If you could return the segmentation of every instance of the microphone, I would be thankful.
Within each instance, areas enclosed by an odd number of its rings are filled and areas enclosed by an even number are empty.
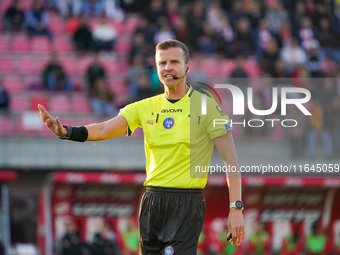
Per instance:
[[[187,74],[188,70],[188,68],[187,68],[184,75],[181,77],[174,76],[173,79],[177,80],[180,79],[184,78]]]

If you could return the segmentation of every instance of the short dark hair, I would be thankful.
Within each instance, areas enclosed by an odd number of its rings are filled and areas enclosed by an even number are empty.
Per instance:
[[[171,48],[180,48],[183,50],[184,54],[184,56],[185,64],[189,62],[190,56],[189,50],[188,50],[187,46],[183,43],[177,40],[171,39],[167,39],[169,40],[166,40],[157,44],[156,48],[156,52],[159,50],[165,50]]]

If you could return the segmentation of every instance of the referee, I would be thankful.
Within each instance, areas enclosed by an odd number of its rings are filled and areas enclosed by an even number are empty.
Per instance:
[[[123,135],[130,136],[137,127],[143,128],[146,160],[146,191],[141,201],[139,217],[139,254],[148,255],[192,255],[197,253],[198,238],[203,225],[205,213],[205,200],[201,192],[207,181],[207,173],[199,173],[194,170],[198,167],[209,166],[214,144],[227,166],[240,169],[239,161],[231,133],[232,129],[231,125],[214,125],[214,119],[220,119],[229,120],[228,116],[224,114],[211,98],[207,98],[206,103],[207,114],[201,115],[201,94],[193,89],[186,81],[186,74],[190,71],[189,52],[184,44],[176,40],[167,40],[157,44],[155,57],[158,76],[164,87],[165,93],[130,104],[123,108],[118,116],[105,122],[78,127],[63,126],[59,118],[51,116],[42,106],[38,105],[41,118],[50,131],[61,138],[79,142],[104,140]],[[228,234],[232,235],[231,241],[233,245],[240,245],[244,235],[244,221],[242,213],[243,205],[241,201],[241,173],[227,173],[227,180],[229,191],[230,210],[228,218]]]

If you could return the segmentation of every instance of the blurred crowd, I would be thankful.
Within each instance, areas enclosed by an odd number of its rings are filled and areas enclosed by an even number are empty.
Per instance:
[[[209,77],[199,63],[208,58],[234,60],[235,68],[227,78],[244,78],[247,85],[253,86],[245,80],[252,77],[244,67],[246,61],[255,60],[261,71],[259,78],[283,79],[294,78],[283,86],[305,87],[311,91],[313,100],[310,106],[313,115],[303,119],[301,124],[290,132],[292,148],[291,153],[294,158],[308,157],[312,158],[318,155],[316,144],[323,143],[326,158],[340,157],[340,108],[339,104],[340,92],[340,1],[334,0],[237,0],[227,1],[215,0],[211,1],[201,0],[168,1],[160,0],[50,0],[44,1],[32,0],[29,8],[25,11],[18,0],[12,0],[12,4],[3,14],[3,25],[4,33],[23,33],[30,37],[45,36],[52,42],[54,37],[49,26],[49,14],[59,15],[65,20],[66,30],[74,48],[73,54],[78,56],[87,55],[93,56],[93,60],[87,72],[87,93],[94,113],[101,116],[114,116],[119,108],[130,102],[152,96],[162,92],[162,86],[157,76],[154,60],[155,45],[166,39],[178,39],[187,45],[196,64],[194,70],[188,74],[190,81],[198,80],[209,83],[214,77]],[[109,85],[106,71],[101,62],[102,55],[115,54],[114,49],[119,34],[112,22],[125,22],[130,15],[138,16],[138,25],[130,36],[131,46],[127,54],[123,56],[128,62],[125,85],[129,94],[125,100],[119,100]],[[51,54],[51,59],[44,69],[39,88],[54,91],[75,91],[77,87],[58,60],[58,54]],[[256,93],[255,102],[259,108],[269,109],[271,105],[271,87],[263,85]],[[0,108],[8,109],[9,97],[0,82]],[[253,128],[244,130],[247,135],[265,133],[265,129],[258,131]],[[304,79],[313,78],[312,84],[299,82],[296,78]],[[93,26],[89,25],[95,18],[97,22]]]
[[[72,219],[65,221],[65,232],[56,247],[57,255],[134,255],[138,254],[138,229],[133,219],[132,218],[127,221],[127,227],[118,233],[114,231],[111,223],[104,222],[99,230],[94,234],[91,242],[87,242],[82,238],[77,225]]]
[[[226,241],[227,231],[222,231],[212,237],[214,238],[209,237],[209,231],[206,229],[203,230],[200,237],[198,254],[205,255],[209,254],[218,255],[230,254],[235,255],[241,255],[245,254],[256,255],[270,255],[274,254],[279,255],[332,255],[339,254],[340,250],[340,244],[334,245],[334,244],[326,232],[320,230],[319,222],[315,222],[312,226],[308,234],[303,234],[300,224],[294,223],[293,222],[291,230],[283,239],[279,249],[273,247],[273,236],[268,229],[268,224],[257,222],[254,226],[253,231],[249,234],[249,239],[240,246],[232,246],[230,242]]]

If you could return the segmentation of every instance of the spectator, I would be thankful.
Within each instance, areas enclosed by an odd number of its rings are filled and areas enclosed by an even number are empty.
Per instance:
[[[157,44],[165,40],[170,39],[175,39],[175,34],[172,30],[168,20],[164,17],[160,17],[158,21],[159,28],[157,30],[154,35],[154,43]]]
[[[127,227],[126,229],[122,231],[123,240],[125,248],[126,255],[134,255],[138,253],[139,244],[138,239],[138,229],[134,222],[133,218],[129,218],[127,222]]]
[[[300,43],[304,50],[308,51],[311,47],[313,45],[313,41],[316,39],[316,35],[312,26],[312,24],[309,18],[303,18],[301,22],[299,31],[298,32],[298,36]]]
[[[175,26],[180,15],[178,13],[180,9],[179,10],[178,2],[177,0],[173,0],[171,1],[167,1],[166,5],[167,11],[167,17],[169,22],[171,26],[171,27],[175,27]]]
[[[238,25],[239,21],[239,20],[247,18],[247,14],[244,9],[244,7],[242,1],[238,0],[235,1],[233,1],[231,10],[228,14],[229,20],[231,25],[235,30]]]
[[[146,16],[151,25],[157,23],[160,17],[167,17],[167,13],[165,9],[165,7],[162,0],[151,0],[151,1],[150,5],[146,14]]]
[[[237,46],[235,50],[237,55],[242,54],[246,59],[254,50],[254,42],[251,33],[249,20],[247,18],[243,18],[238,20],[236,25],[235,40],[235,45]]]
[[[279,1],[274,1],[274,6],[271,8],[267,10],[265,17],[267,19],[269,26],[270,30],[275,36],[278,35],[282,28],[283,23],[287,20],[288,20],[288,14],[283,5],[281,1],[277,0]]]
[[[340,100],[339,96],[334,96],[332,102],[332,114],[331,112],[332,120],[332,124],[333,130],[332,130],[334,145],[334,157],[338,159],[340,158]],[[340,245],[339,247],[339,252],[340,250]]]
[[[44,88],[55,91],[68,91],[72,89],[73,88],[72,84],[68,82],[66,73],[64,72],[63,68],[59,62],[58,58],[56,54],[52,54],[50,61],[49,61],[44,69],[42,77],[42,81]]]
[[[20,30],[18,31],[24,32],[26,29],[25,14],[21,7],[20,8],[19,0],[13,0],[12,4],[7,10],[4,16],[4,27],[7,32],[15,30]]]
[[[104,115],[105,116],[113,117],[117,114],[117,110],[113,104],[114,95],[110,89],[105,78],[101,77],[102,78],[97,78],[94,84],[94,87],[91,94],[91,100],[90,98],[92,108],[95,114],[100,116]]]
[[[243,67],[243,63],[244,59],[242,55],[238,55],[235,60],[236,67],[235,68],[232,72],[230,76],[230,78],[248,78],[248,74],[247,73]]]
[[[275,73],[275,67],[274,63],[279,59],[279,50],[277,42],[274,38],[272,38],[269,43],[263,54],[262,63],[262,69],[272,77],[274,77]]]
[[[296,107],[291,107],[289,111],[291,119],[295,119],[299,124],[293,127],[288,130],[289,134],[290,144],[290,156],[294,159],[298,159],[304,157],[305,145],[306,135],[305,137],[306,123],[306,116],[301,113]],[[291,234],[287,236],[284,242],[285,243],[283,247],[284,254],[296,254],[294,253],[288,253],[294,251],[301,250],[297,248],[300,247],[299,242],[299,237],[294,235],[298,234],[295,230],[293,235]]]
[[[266,254],[267,251],[269,251],[270,243],[270,238],[269,234],[265,229],[263,223],[259,222],[256,227],[255,231],[250,234],[249,242],[250,241],[249,249],[252,253],[250,254],[262,255]]]
[[[148,50],[148,46],[145,41],[145,38],[142,33],[135,33],[132,39],[132,45],[130,50],[129,53],[128,60],[129,58],[129,63],[132,64],[133,58],[137,55],[143,56],[141,57],[144,59],[146,59],[148,55],[147,53],[149,52]]]
[[[295,6],[295,12],[293,15],[292,22],[292,26],[294,35],[297,35],[300,27],[300,25],[303,19],[304,19],[308,16],[307,12],[307,8],[306,5],[304,1],[297,1],[296,5]]]
[[[112,50],[113,47],[116,39],[118,35],[116,29],[108,23],[107,18],[103,15],[100,19],[100,23],[93,28],[92,34],[97,50]]]
[[[304,238],[301,237],[297,229],[296,228],[293,232],[293,233],[288,234],[284,239],[282,245],[282,255],[297,255],[302,254],[304,246]]]
[[[308,141],[307,156],[313,159],[316,155],[316,151],[318,147],[317,144],[317,139],[320,134],[321,136],[324,146],[325,156],[328,157],[328,158],[332,156],[332,140],[330,140],[328,135],[327,132],[322,132],[323,130],[324,122],[323,124],[324,118],[324,110],[321,103],[320,102],[316,100],[312,100],[312,104],[311,109],[310,111],[312,115],[308,117],[309,130],[308,131]]]
[[[262,18],[263,20],[263,14],[261,8],[260,3],[256,1],[251,1],[248,10],[248,14],[247,16],[251,24],[252,28],[252,32],[255,32],[259,26],[259,22]]]
[[[258,34],[257,32],[256,45],[256,49],[257,55],[260,59],[262,58],[264,53],[267,49],[269,45],[273,38],[273,36],[269,29],[269,25],[267,20],[266,19],[262,19],[259,21]]]
[[[95,234],[94,239],[92,245],[92,255],[118,255],[119,253],[119,248],[117,243],[117,239],[115,234],[112,230],[110,225],[107,223],[105,223],[100,232]]]
[[[155,95],[154,90],[152,90],[150,80],[150,78],[148,74],[142,74],[139,79],[138,81],[137,88],[137,100],[141,100],[152,96]]]
[[[190,10],[189,9],[187,17],[188,31],[188,38],[189,48],[196,50],[198,49],[198,39],[201,34],[202,34],[203,30],[203,25],[206,15],[205,16],[205,11],[204,4],[202,0],[197,0],[195,1],[194,1],[192,6]]]
[[[208,55],[213,54],[216,52],[216,39],[214,30],[211,24],[207,21],[206,20],[203,24],[203,33],[199,36],[198,43],[198,49],[200,53]]]
[[[98,17],[99,17],[103,16],[104,12],[104,0],[84,0],[83,7],[83,14],[87,16]]]
[[[227,18],[227,15],[221,7],[219,2],[217,1],[211,1],[211,2],[208,7],[207,14],[207,20],[211,25],[213,28],[215,32],[221,32],[222,23],[221,25],[221,23],[223,19]]]
[[[123,21],[125,17],[124,13],[120,7],[117,2],[119,0],[105,0],[104,5],[105,15],[109,18],[114,20],[117,22],[121,22]]]
[[[327,248],[327,236],[321,232],[318,226],[317,227],[317,223],[314,223],[311,230],[311,233],[307,236],[306,241],[306,248],[305,246],[308,255],[324,254]]]
[[[146,43],[151,43],[153,40],[153,32],[150,28],[151,26],[147,18],[143,17],[140,17],[139,20],[138,25],[134,33],[134,35],[138,34],[142,34]]]
[[[324,62],[322,55],[319,50],[319,43],[317,40],[313,40],[308,51],[307,60],[307,67],[309,68],[311,75],[312,78],[320,78],[324,77],[323,70],[322,71],[323,60]]]
[[[39,4],[38,0],[34,0],[33,3],[32,7],[26,12],[26,20],[30,34],[30,36],[39,35],[45,35],[50,39],[48,40],[52,41],[52,35],[48,27],[48,15],[46,11],[44,10],[43,6],[39,6]]]
[[[83,244],[81,240],[80,236],[77,230],[77,227],[73,221],[68,219],[65,223],[66,231],[65,235],[63,236],[61,240],[60,255],[82,255],[82,252]]]
[[[222,41],[222,52],[223,52],[225,57],[228,58],[235,58],[234,41],[235,36],[234,31],[230,24],[228,19],[227,18],[223,18],[221,21],[221,30],[219,36],[221,38],[220,41]]]
[[[81,13],[83,8],[83,1],[81,0],[56,0],[55,3],[56,6],[62,16],[66,18],[72,16],[74,17],[78,17]]]
[[[4,88],[2,80],[2,77],[0,77],[0,112],[5,112],[5,113],[9,111],[9,95],[5,88]]]
[[[129,78],[128,83],[130,88],[133,95],[137,95],[138,93],[138,86],[140,81],[140,77],[148,73],[148,71],[146,67],[146,63],[144,61],[142,56],[140,55],[135,55],[129,68],[128,75]]]
[[[324,18],[329,19],[331,14],[327,9],[326,3],[321,1],[316,1],[315,4],[316,9],[315,10],[313,14],[312,13],[311,18],[313,25],[316,29],[320,29],[320,20]]]
[[[84,17],[81,19],[81,23],[79,27],[75,32],[73,38],[74,43],[77,49],[78,50],[82,52],[85,50],[93,50],[94,48],[94,43],[92,38],[92,34],[90,29],[88,25],[88,22],[86,17]]]
[[[340,46],[339,48],[340,43],[336,38],[336,37],[333,33],[332,34],[330,21],[326,18],[322,18],[319,20],[320,24],[319,29],[317,32],[317,38],[319,42],[320,42],[322,55],[326,54],[339,64],[340,64]]]
[[[93,90],[94,86],[95,83],[98,78],[104,78],[106,77],[106,73],[103,67],[100,63],[99,54],[97,53],[96,52],[93,56],[92,62],[87,70],[87,79],[90,93]]]
[[[303,50],[298,44],[298,42],[296,38],[292,38],[290,42],[290,44],[283,46],[280,53],[281,57],[285,63],[287,72],[291,74],[294,70],[296,66],[301,66],[305,64],[307,60],[307,58],[306,54]]]
[[[188,36],[187,23],[184,17],[179,15],[175,22],[174,27],[176,36],[175,36],[177,40],[178,40],[186,44],[188,43]]]
[[[202,63],[204,60],[201,55],[197,55],[195,58],[195,67],[193,71],[189,72],[190,82],[190,84],[194,85],[199,82],[208,84],[209,82],[209,76],[202,64]]]

